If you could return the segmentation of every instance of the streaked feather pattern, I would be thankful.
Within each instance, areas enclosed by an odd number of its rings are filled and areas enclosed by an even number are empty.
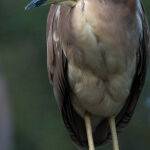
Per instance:
[[[47,26],[47,58],[48,72],[49,78],[52,84],[53,84],[54,94],[56,98],[65,124],[70,134],[73,141],[77,144],[82,147],[87,147],[87,141],[85,128],[84,121],[76,112],[73,107],[71,103],[71,89],[68,80],[67,70],[68,68],[68,61],[66,55],[66,51],[65,47],[68,46],[69,48],[72,38],[70,32],[71,31],[70,18],[72,11],[73,7],[63,4],[59,5],[51,5],[50,10],[48,17]],[[137,55],[137,61],[136,72],[133,80],[131,89],[129,95],[123,108],[117,116],[116,118],[117,128],[119,130],[124,127],[128,124],[133,114],[135,108],[145,80],[146,71],[147,67],[148,47],[149,37],[149,33],[147,21],[145,17],[143,9],[139,0],[137,0],[137,16],[139,21],[141,22],[139,27],[141,34],[139,41],[139,47]],[[93,132],[94,139],[95,145],[99,145],[107,141],[110,137],[110,130],[108,124],[107,117],[99,124]],[[70,41],[66,40],[66,36],[69,36]],[[64,45],[65,42],[68,45]]]

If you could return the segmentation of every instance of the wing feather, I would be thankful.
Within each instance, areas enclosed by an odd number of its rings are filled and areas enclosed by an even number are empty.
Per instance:
[[[47,26],[48,24],[47,31],[47,55],[48,63],[47,61],[49,78],[53,85],[54,94],[57,100],[59,108],[63,118],[63,120],[68,130],[73,141],[77,144],[81,146],[86,146],[87,144],[85,128],[83,119],[75,112],[71,103],[71,99],[70,96],[71,90],[69,86],[67,74],[67,69],[68,64],[67,59],[64,53],[63,45],[62,43],[64,39],[63,31],[66,30],[67,21],[68,21],[71,13],[71,9],[73,9],[69,6],[59,5],[52,5],[48,16],[48,21]],[[56,38],[54,41],[54,34],[56,35],[59,40],[57,42]],[[59,12],[58,14],[58,9],[60,9]],[[65,25],[64,27],[64,23],[65,21]]]

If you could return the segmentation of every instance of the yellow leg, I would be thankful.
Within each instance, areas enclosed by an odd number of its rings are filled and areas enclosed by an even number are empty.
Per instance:
[[[88,142],[89,148],[89,150],[95,150],[93,138],[92,132],[92,128],[91,123],[90,114],[89,113],[85,113],[85,117],[84,115],[86,129]]]
[[[115,121],[115,117],[111,117],[109,120],[110,129],[111,129],[112,138],[113,146],[113,150],[119,150],[119,147],[117,134]]]

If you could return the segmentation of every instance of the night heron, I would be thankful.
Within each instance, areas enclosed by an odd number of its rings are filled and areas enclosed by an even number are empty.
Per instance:
[[[47,57],[48,73],[51,84],[52,83],[55,96],[65,124],[73,141],[80,147],[89,147],[90,150],[94,150],[94,147],[102,144],[112,138],[114,150],[119,150],[117,135],[117,131],[126,126],[131,118],[135,108],[144,83],[147,65],[149,36],[148,25],[144,14],[143,7],[140,0],[81,0],[73,1],[55,0],[50,2],[46,0],[34,0],[26,6],[27,10],[47,3],[51,3],[47,24]]]

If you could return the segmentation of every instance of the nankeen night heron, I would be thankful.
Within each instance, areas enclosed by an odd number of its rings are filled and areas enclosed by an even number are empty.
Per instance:
[[[72,139],[80,148],[89,146],[89,150],[95,150],[94,146],[98,146],[108,141],[112,136],[113,146],[114,150],[119,150],[117,135],[117,131],[126,126],[131,118],[135,108],[144,83],[146,73],[148,54],[149,33],[147,20],[144,14],[143,7],[140,0],[80,0],[74,1],[56,0],[49,2],[46,0],[34,0],[26,6],[27,10],[47,3],[51,3],[47,24],[47,57],[48,73],[51,84],[52,83],[55,96],[65,124],[69,132]]]

